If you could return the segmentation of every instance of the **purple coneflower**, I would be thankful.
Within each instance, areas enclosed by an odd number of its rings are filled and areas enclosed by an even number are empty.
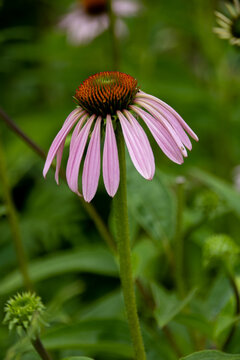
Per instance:
[[[62,18],[59,25],[62,29],[66,31],[69,42],[74,45],[77,45],[89,43],[103,32],[109,27],[108,4],[108,0],[78,0],[76,4],[71,11]],[[116,31],[117,35],[121,35],[127,32],[126,26],[118,17],[127,17],[136,15],[140,9],[140,5],[136,1],[128,0],[112,0],[112,8],[114,13],[117,18],[116,25]]]
[[[79,195],[78,179],[81,161],[84,155],[85,148],[87,147],[82,174],[82,192],[85,200],[90,203],[96,192],[100,174],[101,152],[100,146],[101,140],[101,133],[105,135],[103,150],[103,161],[102,168],[104,184],[109,195],[113,197],[118,189],[120,179],[118,153],[114,129],[120,124],[128,151],[134,166],[143,177],[149,180],[153,178],[155,170],[155,163],[153,153],[147,136],[137,119],[141,119],[146,124],[162,151],[175,163],[181,164],[187,155],[186,148],[191,150],[192,146],[186,132],[197,141],[197,136],[174,109],[161,100],[140,90],[136,79],[129,75],[118,72],[101,72],[90,77],[83,82],[76,91],[75,98],[79,106],[70,113],[50,147],[43,172],[44,178],[48,171],[54,158],[57,160],[55,177],[57,184],[59,180],[59,173],[65,141],[72,128],[76,125],[72,134],[66,172],[67,182],[71,190]]]

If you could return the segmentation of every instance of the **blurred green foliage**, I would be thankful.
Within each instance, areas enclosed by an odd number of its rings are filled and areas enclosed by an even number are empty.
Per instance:
[[[234,293],[224,266],[205,268],[203,258],[207,242],[220,234],[225,234],[232,239],[227,251],[227,262],[234,258],[234,278],[239,289],[240,283],[240,264],[238,251],[240,244],[240,194],[233,181],[233,173],[240,160],[240,52],[215,36],[211,29],[215,25],[214,10],[222,8],[222,1],[212,0],[160,0],[144,1],[144,11],[138,16],[124,20],[129,28],[129,35],[120,41],[121,70],[137,78],[142,89],[164,100],[175,108],[199,136],[199,144],[194,143],[192,152],[181,167],[170,162],[162,153],[149,134],[158,168],[152,182],[147,182],[128,164],[129,211],[134,269],[139,310],[148,360],[174,360],[179,358],[199,360],[239,359],[239,355],[225,355],[215,351],[208,351],[186,356],[196,351],[216,348],[234,354],[240,353],[240,334],[239,317],[236,313]],[[79,202],[63,182],[57,187],[50,173],[45,181],[42,177],[43,162],[0,121],[0,131],[6,154],[8,171],[14,202],[18,211],[22,237],[29,261],[29,272],[35,288],[45,303],[50,327],[42,334],[42,340],[55,359],[81,359],[110,360],[132,359],[132,348],[125,316],[118,274],[118,264]],[[74,47],[68,43],[65,36],[57,26],[59,19],[70,9],[71,0],[60,0],[56,2],[21,0],[1,0],[0,5],[0,105],[30,137],[47,150],[55,134],[74,105],[72,98],[77,86],[92,73],[112,69],[110,34],[106,32],[87,45]],[[4,318],[3,307],[8,297],[23,288],[0,187],[0,318]],[[176,177],[183,174],[186,180],[184,187],[185,201],[181,236],[184,240],[184,281],[186,292],[183,299],[177,292],[175,281],[175,252],[177,199]],[[2,359],[38,360],[26,338],[19,339],[13,332],[9,334],[6,326],[0,325],[0,353]],[[111,200],[105,192],[102,180],[93,204],[114,234]],[[225,341],[235,323],[235,333],[227,347],[223,349]],[[210,248],[217,252],[218,244]]]

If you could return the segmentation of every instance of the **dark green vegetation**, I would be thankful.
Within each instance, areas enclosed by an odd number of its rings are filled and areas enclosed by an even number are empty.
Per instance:
[[[130,162],[128,166],[129,213],[130,219],[134,269],[139,312],[148,360],[174,360],[182,357],[187,360],[238,360],[240,355],[222,355],[215,351],[187,356],[196,351],[214,349],[233,354],[240,354],[239,290],[240,258],[240,193],[234,188],[233,177],[234,169],[240,162],[240,51],[217,38],[211,31],[215,24],[214,9],[221,9],[221,3],[213,0],[153,0],[145,2],[145,10],[140,17],[126,19],[130,35],[120,42],[121,70],[135,77],[143,90],[164,100],[176,109],[199,136],[199,144],[193,143],[193,150],[182,166],[171,163],[162,153],[150,135],[158,170],[152,183],[142,179]],[[0,121],[0,130],[14,203],[18,211],[21,233],[28,260],[29,273],[34,286],[47,308],[45,318],[49,326],[42,332],[42,341],[55,359],[90,357],[96,360],[113,360],[132,359],[132,349],[126,320],[118,275],[118,264],[78,199],[61,180],[60,188],[54,183],[54,173],[49,173],[46,182],[42,176],[43,161]],[[106,32],[86,46],[72,47],[56,26],[59,17],[68,10],[71,2],[66,0],[53,1],[3,0],[0,4],[0,105],[31,138],[47,151],[53,138],[67,116],[75,106],[72,97],[80,83],[91,74],[112,69],[112,63],[110,34]],[[3,307],[8,298],[24,288],[18,267],[1,188],[0,193],[0,319],[4,318]],[[9,334],[7,326],[0,325],[0,358],[8,360],[38,360],[27,339],[21,339],[13,332]],[[112,221],[111,200],[106,194],[102,180],[93,204],[114,235],[114,226]],[[186,177],[183,186],[176,180],[180,175]]]

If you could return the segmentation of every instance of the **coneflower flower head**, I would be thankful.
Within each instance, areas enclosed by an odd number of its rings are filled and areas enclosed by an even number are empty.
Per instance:
[[[32,337],[33,335],[39,332],[40,324],[44,323],[41,317],[45,309],[40,297],[33,293],[28,292],[24,292],[24,293],[16,295],[8,300],[5,306],[4,310],[6,314],[3,322],[9,325],[9,330],[12,330],[15,326],[19,335],[23,335],[24,332],[31,333]]]
[[[98,36],[109,27],[108,4],[108,0],[78,0],[72,10],[63,17],[59,24],[60,28],[66,31],[69,42],[74,45],[84,44],[88,43]],[[119,36],[123,35],[127,33],[127,28],[124,22],[119,18],[124,17],[130,17],[136,15],[139,11],[141,7],[135,0],[112,0],[112,10],[116,17],[116,34]]]
[[[118,154],[114,128],[121,126],[122,131],[129,154],[135,167],[142,176],[149,180],[154,176],[155,164],[153,153],[147,136],[137,119],[141,119],[149,129],[162,151],[173,161],[179,164],[183,163],[183,158],[187,156],[187,147],[190,151],[192,146],[186,132],[194,139],[199,140],[196,135],[175,110],[161,100],[140,90],[136,79],[129,75],[123,73],[111,72],[102,72],[91,76],[80,85],[76,91],[74,98],[78,105],[77,109],[73,110],[68,117],[50,147],[43,172],[44,177],[49,169],[54,158],[57,159],[55,178],[58,184],[59,173],[65,141],[67,136],[76,123],[76,126],[72,134],[66,173],[67,182],[71,190],[79,194],[78,179],[81,162],[89,138],[90,138],[83,166],[82,181],[82,188],[83,196],[86,201],[91,201],[96,192],[100,174],[101,152],[100,146],[101,132],[105,134],[103,150],[103,178],[106,189],[110,196],[114,196],[118,188],[120,178]]]
[[[222,39],[224,39],[229,40],[230,44],[240,46],[240,5],[239,0],[234,0],[234,4],[226,3],[225,2],[225,6],[228,12],[228,16],[225,15],[217,11],[215,12],[217,20],[217,22],[219,26],[214,28],[214,32]]]

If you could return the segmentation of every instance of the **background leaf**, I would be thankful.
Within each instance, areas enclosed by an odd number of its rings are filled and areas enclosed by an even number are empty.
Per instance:
[[[224,353],[217,351],[200,351],[202,352],[195,353],[181,359],[184,360],[240,360],[240,355],[233,355]]]

